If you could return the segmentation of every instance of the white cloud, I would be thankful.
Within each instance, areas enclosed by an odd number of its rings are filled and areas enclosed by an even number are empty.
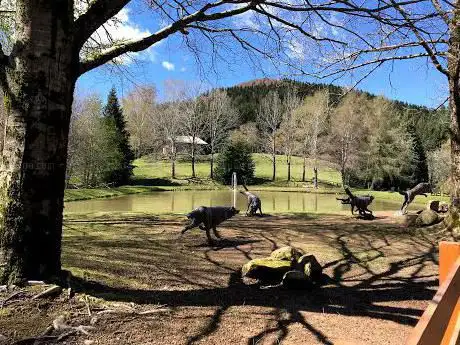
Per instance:
[[[307,50],[306,45],[297,39],[293,38],[289,43],[288,46],[289,52],[288,50],[287,55],[291,58],[296,60],[303,61],[305,60],[307,54]]]
[[[260,28],[259,24],[257,21],[256,17],[252,11],[248,11],[234,17],[233,22],[240,27],[247,28],[251,29],[256,30]]]
[[[172,63],[167,61],[163,61],[162,64],[162,65],[166,70],[171,71],[175,70],[175,65]]]
[[[110,47],[115,43],[119,44],[125,42],[133,40],[137,40],[151,35],[151,32],[140,27],[130,19],[129,9],[123,8],[116,16],[108,21],[93,34],[90,39],[85,45],[84,50],[90,51],[96,49],[102,50]],[[134,59],[138,59],[154,61],[156,60],[156,54],[154,50],[154,45],[145,51],[137,53],[129,53],[129,56],[125,54],[115,59],[116,63],[127,64],[131,63]]]
[[[180,70],[181,72],[185,72],[186,70],[185,66],[184,68],[183,66]]]

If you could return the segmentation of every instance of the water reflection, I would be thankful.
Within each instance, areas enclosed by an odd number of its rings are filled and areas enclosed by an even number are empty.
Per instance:
[[[113,211],[124,212],[175,213],[186,213],[199,206],[232,206],[232,191],[220,191],[189,191],[157,192],[146,194],[131,195],[109,199],[98,199],[83,201],[69,202],[65,204],[65,213],[79,212],[109,212]],[[296,192],[257,192],[262,201],[262,209],[263,213],[296,212],[341,213],[350,211],[350,205],[343,205],[335,199],[335,194],[316,194]],[[397,211],[401,204],[397,202],[381,201],[375,200],[370,208],[377,211],[382,210]],[[246,211],[247,205],[247,200],[245,196],[238,194],[236,206],[242,211]]]

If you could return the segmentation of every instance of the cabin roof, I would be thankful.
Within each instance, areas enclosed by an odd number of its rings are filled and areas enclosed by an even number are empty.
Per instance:
[[[193,141],[193,137],[191,136],[177,136],[175,141],[177,142],[175,143],[180,143],[191,144]],[[195,137],[194,139],[194,143],[200,145],[207,145],[208,143],[198,137]]]

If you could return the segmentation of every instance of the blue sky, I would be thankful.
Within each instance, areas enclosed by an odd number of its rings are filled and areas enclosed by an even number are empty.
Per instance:
[[[228,62],[218,61],[212,65],[206,55],[200,55],[204,60],[198,64],[193,54],[184,44],[180,34],[169,38],[141,53],[135,55],[135,63],[128,59],[122,59],[122,73],[115,67],[102,66],[81,76],[77,83],[77,92],[81,94],[99,93],[104,100],[109,90],[114,85],[120,96],[126,95],[135,85],[152,84],[156,86],[160,97],[162,97],[163,81],[170,79],[189,80],[203,82],[209,87],[229,86],[257,78],[261,78],[266,76],[276,78],[281,76],[266,62],[261,62],[262,68],[256,68],[241,54],[226,53],[224,57]],[[378,95],[383,95],[389,98],[432,107],[436,107],[445,100],[447,93],[445,77],[435,70],[425,60],[396,62],[382,67],[358,85],[358,88]],[[159,29],[161,20],[142,8],[136,6],[135,2],[120,13],[121,23],[112,28],[114,35],[120,35],[124,37],[143,37]],[[334,81],[336,85],[350,86],[360,79],[360,73]],[[319,80],[309,77],[302,77],[298,76],[294,79],[312,82],[328,82],[333,80]],[[243,17],[232,19],[244,21],[248,19]]]

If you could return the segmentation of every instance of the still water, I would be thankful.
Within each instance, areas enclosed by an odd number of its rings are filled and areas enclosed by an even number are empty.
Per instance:
[[[108,199],[97,199],[65,203],[65,213],[117,212],[173,213],[186,213],[199,206],[231,206],[233,192],[226,190],[218,190],[216,191],[186,191],[156,192],[145,194],[137,194]],[[335,199],[336,195],[332,194],[317,194],[297,192],[270,192],[257,192],[262,201],[262,211],[266,213],[303,212],[336,213],[350,212],[350,206],[342,204]],[[374,200],[369,208],[374,211],[398,211],[403,201],[401,196],[401,203],[389,201]],[[247,200],[242,194],[237,194],[237,208],[245,212],[247,205]]]

